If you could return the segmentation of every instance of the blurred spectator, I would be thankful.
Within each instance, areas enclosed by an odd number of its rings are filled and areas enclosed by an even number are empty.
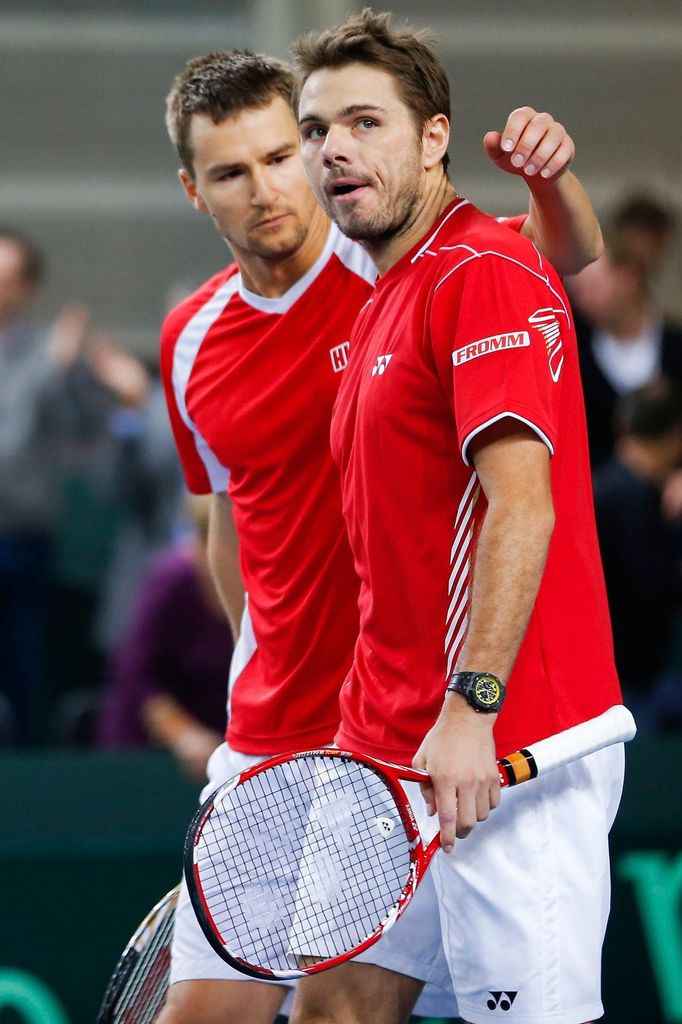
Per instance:
[[[204,778],[208,756],[222,740],[226,723],[225,688],[232,648],[231,631],[213,585],[207,563],[208,499],[192,498],[190,506],[198,535],[167,550],[142,586],[130,628],[114,654],[110,669],[111,683],[101,708],[97,732],[99,744],[110,748],[157,744],[170,748],[190,777]]]
[[[611,214],[606,231],[621,243],[621,245],[634,254],[643,262],[648,272],[655,275],[661,270],[670,253],[677,226],[677,219],[671,207],[653,197],[643,193],[631,195],[620,203]]]
[[[110,501],[117,511],[117,524],[113,537],[109,561],[102,583],[95,631],[99,647],[108,653],[119,643],[129,624],[135,595],[158,554],[172,541],[181,518],[184,489],[180,467],[168,419],[164,395],[158,377],[143,368],[138,361],[110,345],[99,344],[93,358],[98,376],[127,397],[112,414],[109,423],[109,440],[97,479],[99,494]]]
[[[613,628],[616,661],[626,701],[632,708],[641,727],[682,728],[682,678],[670,668],[682,601],[682,527],[679,520],[671,522],[663,512],[664,490],[682,461],[682,410],[678,393],[662,380],[621,397],[616,410],[617,438],[615,454],[595,476],[595,508]]]
[[[653,300],[650,287],[651,268],[641,254],[630,247],[622,235],[608,237],[604,255],[571,280],[570,289],[576,320],[592,467],[598,467],[612,454],[615,439],[613,415],[618,397],[646,384],[663,374],[676,385],[682,385],[682,329],[664,319]]]
[[[41,331],[31,319],[44,274],[43,256],[33,241],[15,229],[0,226],[0,691],[6,711],[6,736],[22,744],[40,738],[44,725],[47,590],[59,474],[73,448],[96,431],[103,420],[106,396],[80,358],[87,332],[88,313],[80,307],[64,308],[49,331]]]

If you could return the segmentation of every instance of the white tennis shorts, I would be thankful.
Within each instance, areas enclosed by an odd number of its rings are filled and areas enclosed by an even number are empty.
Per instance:
[[[443,941],[461,1016],[471,1024],[581,1024],[602,1017],[601,986],[601,953],[610,905],[610,881],[608,836],[621,796],[624,772],[624,750],[619,743],[516,788],[503,790],[500,806],[465,839],[457,841],[451,855],[438,851],[430,869],[438,905]],[[417,784],[407,784],[408,794],[425,839],[435,833],[435,819],[428,818]]]
[[[457,1017],[458,1012],[441,940],[436,896],[433,879],[430,874],[424,880],[402,918],[378,943],[357,958],[358,962],[374,964],[426,982],[414,1012],[422,1016]],[[170,984],[193,980],[228,980],[241,982],[250,980],[247,976],[233,969],[216,954],[206,939],[196,919],[185,883],[183,879],[176,912],[171,958]],[[229,778],[264,759],[230,750],[227,744],[221,744],[208,761],[208,783],[200,797],[202,802],[219,786]],[[281,1011],[286,1014],[290,1008],[292,992],[290,992]],[[291,989],[296,982],[264,982],[264,984],[285,984]]]

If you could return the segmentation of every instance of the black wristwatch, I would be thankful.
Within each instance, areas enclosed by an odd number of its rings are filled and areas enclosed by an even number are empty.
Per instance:
[[[497,677],[489,673],[465,672],[458,672],[453,675],[447,686],[446,692],[455,692],[461,694],[476,711],[482,713],[496,713],[501,709],[505,696],[505,687]]]

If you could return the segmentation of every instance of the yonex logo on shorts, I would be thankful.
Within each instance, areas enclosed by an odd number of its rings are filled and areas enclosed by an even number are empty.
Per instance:
[[[377,361],[372,370],[372,376],[384,374],[392,357],[392,353],[387,355],[381,355],[377,357]]]
[[[479,340],[454,351],[452,355],[452,363],[456,366],[486,354],[506,349],[530,346],[530,338],[528,330],[518,332],[501,334]]]
[[[348,363],[350,345],[350,341],[346,341],[329,350],[333,371],[335,373],[343,371],[347,367]]]
[[[492,1011],[496,1010],[509,1011],[511,1008],[518,993],[515,991],[509,991],[505,992],[499,991],[494,991],[489,993],[491,997],[486,1004],[488,1009]]]

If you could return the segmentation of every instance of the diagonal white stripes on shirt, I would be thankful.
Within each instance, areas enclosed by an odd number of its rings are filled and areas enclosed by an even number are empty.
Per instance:
[[[461,499],[455,520],[454,528],[455,536],[451,550],[450,559],[451,569],[448,586],[449,607],[446,616],[446,624],[445,651],[447,659],[447,676],[449,676],[466,633],[471,592],[470,579],[472,561],[470,549],[474,531],[474,513],[480,493],[480,486],[475,472],[472,473]]]

